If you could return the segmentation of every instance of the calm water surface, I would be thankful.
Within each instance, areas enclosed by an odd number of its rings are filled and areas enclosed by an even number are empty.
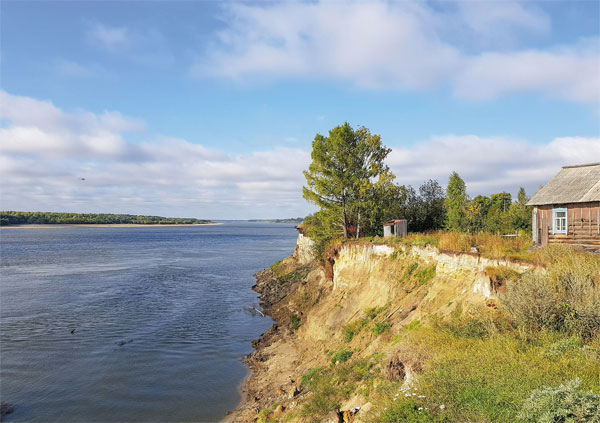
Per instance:
[[[218,421],[239,402],[238,387],[248,373],[240,358],[251,351],[250,342],[270,326],[271,320],[250,314],[244,307],[258,304],[257,296],[250,288],[255,283],[252,274],[293,252],[296,235],[292,225],[272,224],[230,223],[220,226],[186,227],[5,229],[0,231],[1,280],[0,285],[0,392],[2,400],[14,404],[16,412],[6,417],[7,422],[35,421],[54,422],[117,422]]]

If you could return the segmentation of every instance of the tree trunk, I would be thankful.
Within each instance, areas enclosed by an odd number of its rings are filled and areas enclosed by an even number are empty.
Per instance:
[[[360,228],[360,211],[359,209],[358,214],[357,223],[356,234],[355,238],[357,239],[359,238]]]
[[[344,208],[343,213],[343,220],[342,224],[343,228],[343,234],[344,238],[348,238],[348,227],[346,210]]]

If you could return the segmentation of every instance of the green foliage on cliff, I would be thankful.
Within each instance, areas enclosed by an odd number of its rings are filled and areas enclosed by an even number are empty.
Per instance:
[[[390,208],[402,202],[403,191],[394,181],[394,176],[384,161],[391,150],[383,145],[379,135],[373,135],[367,128],[361,127],[353,129],[347,122],[330,130],[327,137],[317,133],[312,144],[311,162],[308,170],[304,172],[307,184],[303,189],[303,197],[320,208],[314,217],[312,238],[356,237],[373,234],[374,231],[378,231],[384,220],[390,218]]]
[[[211,221],[192,218],[171,218],[156,216],[151,216],[120,214],[93,214],[71,213],[37,212],[5,211],[0,211],[0,226],[24,224],[146,224],[150,225],[155,224],[196,224],[211,223]]]

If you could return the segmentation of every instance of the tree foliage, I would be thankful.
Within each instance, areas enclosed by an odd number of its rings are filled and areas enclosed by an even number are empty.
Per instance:
[[[403,188],[405,195],[403,196],[404,200],[400,209],[396,214],[397,217],[407,219],[408,223],[408,227],[411,232],[423,232],[441,229],[443,226],[446,218],[445,199],[444,190],[436,180],[428,180],[420,186],[418,192],[410,186]]]
[[[402,193],[402,189],[394,184],[394,176],[383,161],[391,150],[382,144],[379,135],[372,135],[367,128],[361,127],[354,130],[347,122],[330,130],[328,136],[317,134],[312,144],[311,163],[308,170],[303,172],[308,186],[303,187],[303,195],[305,199],[317,205],[320,209],[312,220],[317,224],[313,230],[319,231],[318,236],[329,237],[338,234],[346,238],[372,234],[387,216],[389,212],[388,206],[398,200]]]
[[[446,227],[450,230],[463,231],[467,230],[468,226],[467,221],[467,211],[468,199],[465,182],[461,178],[455,171],[451,173],[446,191],[446,198],[445,202],[447,213]]]

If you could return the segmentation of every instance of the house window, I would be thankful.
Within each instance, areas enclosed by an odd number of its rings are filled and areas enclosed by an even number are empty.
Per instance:
[[[567,234],[567,224],[568,226],[567,217],[567,208],[554,208],[552,214],[553,212],[553,234]]]

